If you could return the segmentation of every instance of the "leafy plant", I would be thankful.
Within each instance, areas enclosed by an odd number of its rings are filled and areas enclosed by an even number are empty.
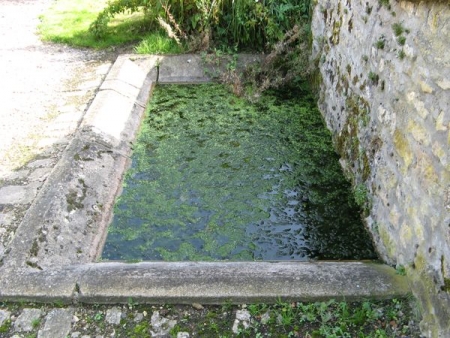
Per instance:
[[[384,49],[385,45],[385,41],[386,43],[384,36],[380,37],[376,42],[375,45],[377,49]]]
[[[380,5],[386,7],[389,11],[391,8],[391,4],[390,6],[389,0],[380,0],[378,1]]]
[[[263,49],[275,43],[290,29],[296,24],[309,24],[311,16],[311,7],[310,0],[285,0],[281,1],[269,0],[265,1],[243,0],[239,1],[229,0],[125,0],[114,0],[100,13],[90,27],[90,31],[99,39],[105,38],[108,34],[108,24],[113,17],[125,13],[143,13],[148,22],[148,27],[162,26],[169,36],[179,42],[181,37],[189,43],[191,50],[207,49],[212,41],[216,44],[236,45],[240,47],[251,45],[253,49]]]
[[[40,318],[36,318],[32,320],[31,324],[34,329],[38,328],[39,327],[41,323],[41,319]]]
[[[5,333],[9,332],[11,325],[11,321],[12,320],[8,319],[3,322],[3,323],[0,327],[0,333]]]
[[[174,40],[169,38],[166,34],[158,30],[145,36],[144,38],[135,48],[136,53],[141,54],[179,54],[184,52],[185,50],[184,46],[177,44]]]
[[[399,275],[405,276],[406,274],[406,270],[405,266],[401,265],[398,265],[396,268],[396,273]]]
[[[400,36],[405,30],[401,23],[394,23],[392,26],[393,32],[394,30],[394,35],[396,36]]]
[[[96,320],[97,322],[102,320],[104,316],[102,312],[97,312],[94,316],[93,318],[95,322]]]
[[[402,36],[400,36],[397,38],[397,42],[400,43],[398,44],[402,46],[405,45],[406,41],[406,37]]]
[[[354,192],[355,202],[356,202],[358,206],[363,207],[366,205],[368,198],[368,191],[364,184],[359,184],[355,187]]]
[[[377,73],[370,71],[368,75],[369,80],[374,84],[378,84],[379,79],[379,75]]]

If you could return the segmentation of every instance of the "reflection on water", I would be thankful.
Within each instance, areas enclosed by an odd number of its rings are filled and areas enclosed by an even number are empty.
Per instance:
[[[116,204],[114,217],[103,252],[103,259],[184,260],[286,260],[375,258],[370,238],[364,229],[350,191],[350,186],[343,176],[328,132],[324,127],[319,113],[308,96],[286,93],[263,97],[258,104],[252,105],[231,95],[220,85],[167,85],[156,88],[145,120],[135,145],[131,167],[126,174],[123,192]]]

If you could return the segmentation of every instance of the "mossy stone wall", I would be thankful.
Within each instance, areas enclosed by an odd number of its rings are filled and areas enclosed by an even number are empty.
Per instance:
[[[406,1],[318,0],[315,6],[312,25],[313,37],[313,55],[318,61],[322,80],[319,103],[319,107],[333,135],[336,148],[341,156],[341,163],[346,173],[352,179],[356,192],[367,191],[365,220],[381,257],[386,263],[406,269],[414,292],[423,309],[422,331],[428,337],[450,337],[450,94],[450,7],[448,1]]]

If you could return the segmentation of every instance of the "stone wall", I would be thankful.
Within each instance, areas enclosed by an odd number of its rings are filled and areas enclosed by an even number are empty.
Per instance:
[[[365,219],[381,258],[388,263],[405,270],[411,281],[412,288],[423,310],[422,330],[425,335],[435,337],[450,337],[450,128],[450,5],[448,1],[420,1],[318,0],[314,10],[313,25],[313,51],[320,68],[321,90],[319,106],[333,135],[336,147],[342,158],[341,162],[344,170],[354,183],[356,197],[365,209]]]

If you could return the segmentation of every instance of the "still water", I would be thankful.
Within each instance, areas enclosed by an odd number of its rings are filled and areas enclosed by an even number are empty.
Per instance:
[[[222,85],[159,85],[154,92],[133,151],[131,167],[125,175],[123,191],[117,201],[102,257],[106,260],[163,260],[167,261],[252,260],[366,259],[376,258],[371,241],[360,219],[360,212],[353,199],[350,185],[344,178],[331,142],[331,138],[311,97],[307,92],[281,92],[264,95],[257,104],[253,104],[231,95]]]

